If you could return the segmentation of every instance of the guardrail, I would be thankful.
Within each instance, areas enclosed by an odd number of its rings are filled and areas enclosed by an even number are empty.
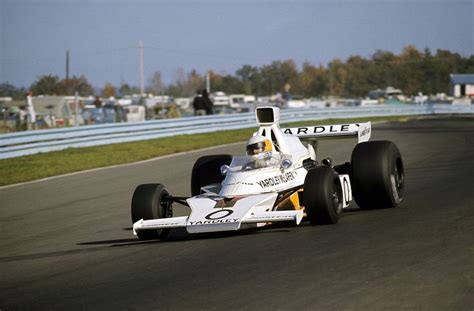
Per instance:
[[[0,159],[3,159],[61,150],[68,148],[77,148],[145,140],[184,134],[207,133],[217,131],[256,127],[254,112],[228,115],[218,115],[147,121],[139,123],[118,123],[46,130],[38,130],[6,134],[0,135]],[[343,118],[406,115],[455,114],[469,114],[474,113],[474,105],[454,105],[438,104],[433,105],[374,106],[370,107],[321,108],[287,109],[281,111],[281,123],[332,118]]]

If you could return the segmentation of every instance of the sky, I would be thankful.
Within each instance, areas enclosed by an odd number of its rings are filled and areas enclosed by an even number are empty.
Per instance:
[[[447,49],[465,56],[474,55],[474,0],[224,0],[0,0],[0,83],[8,82],[16,86],[28,87],[42,75],[56,75],[64,79],[66,51],[70,50],[70,75],[84,75],[96,87],[102,87],[105,83],[139,85],[139,55],[138,42],[142,39],[144,47],[145,81],[149,81],[155,72],[160,71],[166,84],[174,82],[180,67],[186,72],[195,69],[201,74],[210,69],[223,74],[232,74],[245,64],[260,66],[279,60],[293,59],[299,67],[306,61],[316,65],[325,65],[334,58],[345,59],[353,54],[369,57],[379,49],[400,53],[405,45],[411,44],[422,50],[427,47],[434,52],[438,49]]]

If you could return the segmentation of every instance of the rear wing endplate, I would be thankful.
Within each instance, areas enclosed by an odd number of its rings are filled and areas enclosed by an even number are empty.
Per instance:
[[[310,140],[317,139],[315,140],[326,139],[346,138],[357,137],[358,139],[358,143],[365,142],[369,140],[371,135],[371,122],[364,123],[359,123],[347,124],[312,126],[306,127],[284,128],[282,129],[283,133],[290,135],[296,136],[300,138],[300,140]]]

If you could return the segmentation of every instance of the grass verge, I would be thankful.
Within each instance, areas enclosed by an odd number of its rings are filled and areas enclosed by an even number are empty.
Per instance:
[[[72,148],[60,151],[0,160],[0,186],[2,186],[49,177],[74,172],[90,169],[140,161],[165,155],[247,140],[257,127],[247,129],[223,131],[203,134],[185,135],[135,142],[84,148]],[[332,119],[290,123],[283,126],[303,126],[308,125],[350,123],[372,121],[401,121],[410,118],[405,116],[355,118],[349,119]]]

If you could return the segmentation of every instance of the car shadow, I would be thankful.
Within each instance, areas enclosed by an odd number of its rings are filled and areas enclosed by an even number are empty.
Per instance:
[[[159,243],[168,243],[198,240],[206,240],[230,238],[241,236],[267,234],[289,233],[295,226],[282,225],[278,224],[277,225],[273,225],[263,228],[250,228],[245,230],[221,232],[199,233],[195,233],[191,234],[187,232],[185,228],[172,229],[166,239],[144,240],[140,240],[136,237],[127,239],[123,239],[101,240],[77,243],[78,246],[99,245],[108,245],[111,247],[121,247],[126,246]]]
[[[297,226],[290,222],[275,223],[261,228],[249,228],[242,230],[221,232],[195,233],[191,234],[187,232],[185,228],[181,228],[171,229],[170,233],[167,238],[163,239],[145,240],[139,240],[136,236],[128,239],[102,240],[78,243],[77,245],[83,246],[90,245],[108,245],[111,247],[118,247],[147,244],[160,243],[168,243],[198,240],[207,240],[229,238],[241,236],[267,234],[287,233],[296,230],[300,227],[313,227],[309,222],[305,221]],[[364,212],[357,205],[344,209],[344,213],[349,213]],[[133,231],[132,227],[121,228],[125,231]]]
[[[363,211],[358,207],[354,207],[350,206],[352,207],[345,208],[343,212],[345,213],[350,212],[348,213],[357,212]]]
[[[135,238],[132,238],[128,239],[121,239],[107,240],[95,241],[78,243],[75,245],[105,245],[109,244],[124,243],[135,242],[138,240]]]

